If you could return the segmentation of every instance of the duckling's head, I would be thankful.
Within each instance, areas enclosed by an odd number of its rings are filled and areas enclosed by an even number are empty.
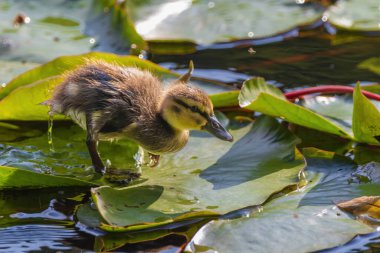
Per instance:
[[[161,115],[174,129],[181,130],[205,130],[217,137],[223,140],[232,141],[233,139],[232,135],[222,126],[215,116],[212,103],[206,93],[200,89],[188,85],[188,79],[190,78],[193,68],[192,62],[190,62],[189,71],[173,83],[166,92],[161,105]]]

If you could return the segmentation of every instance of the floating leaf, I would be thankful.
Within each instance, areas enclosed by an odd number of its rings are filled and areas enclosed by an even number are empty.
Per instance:
[[[298,174],[305,164],[301,155],[293,150],[299,141],[296,137],[284,128],[275,120],[269,117],[264,116],[259,118],[253,126],[249,125],[238,130],[231,130],[236,142],[230,144],[210,137],[205,134],[194,134],[185,149],[175,154],[163,156],[158,168],[154,169],[147,168],[143,170],[142,180],[147,179],[142,184],[117,190],[107,187],[98,188],[93,190],[93,197],[96,201],[99,211],[108,223],[115,226],[103,225],[103,229],[114,231],[125,231],[152,227],[180,220],[207,216],[217,213],[225,213],[240,208],[264,202],[271,194],[297,182]]]

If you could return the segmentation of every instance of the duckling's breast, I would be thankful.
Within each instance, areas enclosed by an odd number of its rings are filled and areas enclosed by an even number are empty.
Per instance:
[[[151,153],[156,154],[174,153],[180,150],[187,144],[189,135],[188,131],[184,131],[180,133],[177,133],[176,135],[164,138],[160,136],[153,137],[148,140],[144,138],[136,141],[143,148]]]
[[[129,138],[133,139],[136,142],[143,148],[151,153],[156,154],[172,153],[181,150],[186,144],[188,140],[189,136],[189,131],[185,130],[179,130],[173,129],[158,113],[157,116],[153,118],[149,119],[143,118],[138,122],[137,122],[133,128],[129,128],[126,132]]]

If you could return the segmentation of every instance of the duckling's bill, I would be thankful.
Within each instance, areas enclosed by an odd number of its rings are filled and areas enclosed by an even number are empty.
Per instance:
[[[209,116],[207,120],[207,124],[202,129],[207,131],[216,137],[222,140],[233,142],[233,137],[221,124],[215,116],[216,115],[211,115],[213,116]]]

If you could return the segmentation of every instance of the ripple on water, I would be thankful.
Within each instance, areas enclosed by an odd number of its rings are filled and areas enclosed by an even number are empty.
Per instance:
[[[43,249],[47,249],[60,251],[65,250],[70,250],[72,247],[63,241],[70,239],[74,239],[79,237],[78,233],[75,230],[67,228],[63,226],[53,225],[20,225],[4,228],[0,228],[0,252],[22,252],[39,251]]]

